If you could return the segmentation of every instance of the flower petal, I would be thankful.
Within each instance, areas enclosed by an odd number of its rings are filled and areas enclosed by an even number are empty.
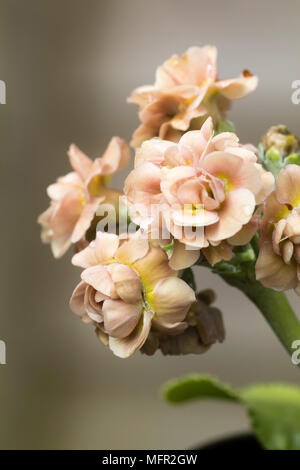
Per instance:
[[[99,205],[104,200],[104,196],[103,198],[95,198],[90,202],[86,203],[74,228],[71,239],[72,243],[75,243],[81,239],[89,228],[94,217],[97,209]]]
[[[124,242],[118,249],[115,254],[115,258],[122,263],[127,264],[131,264],[135,262],[140,259],[145,257],[149,249],[149,243],[147,239],[139,238],[141,239],[132,239]]]
[[[71,144],[68,151],[68,155],[69,157],[70,163],[75,172],[81,177],[82,181],[85,181],[89,174],[92,166],[92,160],[78,148],[75,144]]]
[[[141,281],[133,269],[126,265],[117,263],[112,263],[108,268],[115,286],[116,291],[118,295],[124,302],[131,303],[135,303],[142,298],[142,285]]]
[[[206,150],[211,139],[213,134],[213,122],[210,116],[204,123],[199,131],[190,131],[185,133],[181,138],[179,142],[180,146],[188,147],[191,148],[197,157],[198,160]]]
[[[76,315],[80,316],[83,321],[87,323],[91,323],[91,320],[86,313],[85,308],[84,301],[85,293],[87,285],[84,281],[81,281],[76,287],[73,292],[70,300],[69,305],[71,309]]]
[[[241,77],[234,79],[230,79],[218,81],[213,85],[220,91],[220,93],[230,100],[242,98],[242,97],[246,96],[257,88],[258,82],[258,77],[253,75],[249,71]]]
[[[97,291],[105,295],[114,299],[119,298],[116,292],[115,287],[110,274],[106,266],[98,265],[87,268],[82,272],[81,277],[86,283],[91,286]]]
[[[285,204],[289,204],[296,208],[300,203],[300,167],[294,164],[290,164],[280,171],[276,181],[276,193],[277,199],[280,203]]]
[[[255,208],[255,199],[252,193],[246,189],[241,188],[229,192],[218,213],[219,217],[219,221],[215,224],[205,228],[207,238],[211,241],[220,241],[233,236],[241,229],[243,225],[249,222]]]
[[[187,268],[195,264],[199,258],[200,254],[200,250],[190,249],[186,244],[180,243],[177,239],[174,242],[174,247],[172,255],[169,262],[170,267],[175,270],[179,270]]]
[[[211,174],[225,181],[225,190],[227,186],[232,189],[243,188],[248,189],[253,192],[254,195],[260,191],[262,184],[260,172],[256,166],[251,162],[245,161],[241,158],[227,152],[218,151],[208,154],[202,161],[203,167]]]
[[[264,243],[261,247],[255,268],[256,274],[256,279],[261,282],[263,286],[277,290],[285,290],[297,287],[298,282],[297,277],[297,270],[295,261],[290,264],[285,264],[281,256],[274,253],[271,243]]]
[[[144,310],[142,317],[136,327],[130,335],[125,338],[119,338],[109,337],[109,346],[113,353],[117,356],[123,358],[127,358],[134,354],[138,350],[142,347],[146,340],[149,334],[151,326],[151,320],[154,313]]]
[[[153,291],[153,299],[151,304],[155,313],[153,320],[153,324],[162,324],[166,323],[171,325],[180,322],[184,320],[188,311],[195,299],[195,292],[183,280],[176,277],[169,277],[158,282]]]
[[[232,249],[229,244],[225,241],[222,241],[219,245],[215,246],[210,245],[209,247],[205,248],[202,249],[202,252],[207,260],[210,264],[212,266],[213,266],[217,263],[223,260],[229,261],[232,257]]]
[[[126,303],[121,300],[113,300],[109,299],[104,301],[102,311],[104,318],[104,328],[106,333],[114,337],[119,338],[125,338],[130,335],[137,325],[141,315],[142,311],[142,307],[141,303],[131,304]]]
[[[106,262],[110,259],[114,257],[115,253],[118,248],[119,244],[119,239],[117,235],[109,233],[103,232],[97,232],[96,239],[89,244],[89,246],[73,256],[72,260],[72,264],[85,268]]]

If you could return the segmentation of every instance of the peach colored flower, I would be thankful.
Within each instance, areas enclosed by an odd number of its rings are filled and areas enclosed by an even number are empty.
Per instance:
[[[117,137],[113,137],[101,159],[97,158],[94,162],[73,144],[69,148],[68,154],[73,171],[65,176],[60,178],[46,189],[51,200],[50,207],[38,217],[38,222],[42,227],[42,242],[51,244],[53,255],[57,258],[62,256],[72,243],[76,243],[84,236],[90,225],[99,204],[112,196],[113,191],[105,187],[105,178],[112,174],[127,164],[130,156],[129,148],[125,141]]]
[[[154,219],[153,225],[155,230],[158,217],[162,217],[165,225],[173,237],[191,248],[203,250],[213,265],[223,252],[223,259],[229,259],[232,253],[226,243],[235,245],[247,243],[256,230],[246,225],[251,221],[256,204],[260,203],[272,189],[274,181],[273,174],[264,171],[257,161],[256,155],[250,147],[240,145],[237,135],[228,132],[213,136],[213,121],[209,117],[199,131],[190,131],[183,135],[178,144],[156,139],[144,142],[141,148],[137,150],[134,169],[125,181],[124,191],[132,219],[144,229],[151,232],[153,227],[150,223]],[[173,268],[181,269],[196,256],[181,248]],[[214,246],[214,254],[210,248]]]
[[[217,49],[213,46],[206,46],[202,47],[190,47],[181,57],[174,55],[156,70],[156,81],[153,86],[145,86],[135,89],[127,100],[139,107],[139,116],[141,123],[138,129],[134,132],[131,145],[137,148],[144,141],[156,136],[167,140],[178,141],[182,134],[190,128],[196,129],[202,126],[197,121],[198,117],[202,123],[206,115],[211,115],[216,123],[225,117],[225,113],[229,107],[231,100],[244,97],[256,88],[258,79],[249,72],[244,71],[242,76],[236,79],[218,80],[217,75]]]
[[[115,355],[124,358],[132,355],[143,346],[149,334],[151,328],[168,335],[178,334],[188,327],[184,320],[192,304],[195,300],[195,293],[185,282],[177,277],[177,273],[169,267],[167,254],[160,248],[149,244],[148,240],[142,238],[137,234],[125,237],[98,231],[95,241],[91,242],[89,246],[75,255],[72,260],[73,264],[85,268],[81,275],[82,280],[74,291],[70,301],[70,308],[85,321],[95,323],[98,337],[104,344],[108,345]]]
[[[279,174],[276,181],[276,189],[267,198],[264,205],[264,215],[260,231],[260,250],[256,265],[256,278],[266,287],[272,288],[276,290],[285,290],[294,288],[300,295],[300,166],[292,164],[282,169]]]

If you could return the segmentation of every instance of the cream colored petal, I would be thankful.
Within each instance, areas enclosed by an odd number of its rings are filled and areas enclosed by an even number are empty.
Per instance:
[[[103,232],[97,232],[96,239],[89,244],[89,246],[73,256],[72,260],[72,264],[85,268],[106,262],[110,259],[114,257],[115,253],[118,248],[119,244],[119,239],[117,235],[109,233]]]
[[[127,99],[127,102],[130,103],[138,105],[143,107],[154,99],[157,92],[153,85],[147,85],[136,88]]]
[[[290,264],[285,264],[281,256],[276,255],[273,250],[271,243],[264,243],[261,247],[255,268],[256,274],[256,279],[260,281],[263,286],[277,290],[284,290],[296,288],[298,283],[297,278],[297,269],[295,261]]]
[[[265,171],[262,167],[262,166],[257,164],[256,166],[258,167],[261,175],[262,186],[259,192],[255,195],[256,199],[256,203],[259,204],[263,202],[269,194],[273,191],[274,187],[275,180],[273,174],[270,172]]]
[[[151,320],[154,313],[144,310],[141,318],[138,324],[131,334],[125,338],[119,338],[109,337],[109,346],[113,353],[117,356],[123,358],[127,358],[131,356],[138,350],[142,347],[146,340],[149,334],[151,326]]]
[[[251,191],[241,188],[229,192],[218,213],[219,217],[219,221],[215,224],[209,226],[205,228],[206,237],[212,241],[220,241],[231,237],[237,233],[241,229],[244,224],[248,223],[251,218],[255,208],[255,200]]]
[[[84,300],[86,288],[87,286],[85,282],[81,281],[76,287],[73,292],[70,300],[69,305],[72,311],[77,315],[81,317],[85,314],[85,309]]]
[[[121,300],[110,300],[110,299],[103,302],[102,312],[104,317],[104,326],[105,332],[111,336],[118,338],[125,338],[130,335],[137,325],[141,315],[142,311],[142,307],[141,303],[131,304],[126,303]]]
[[[136,261],[145,257],[149,249],[149,243],[147,239],[140,238],[142,239],[134,239],[124,242],[118,249],[115,254],[115,258],[122,263],[130,265]]]
[[[190,131],[185,133],[181,138],[179,142],[180,146],[191,148],[195,154],[198,160],[206,150],[209,143],[212,137],[213,133],[213,122],[210,116],[204,123],[199,131]]]
[[[259,225],[259,219],[255,217],[252,217],[249,222],[242,227],[241,230],[236,233],[233,237],[231,237],[227,240],[230,245],[235,246],[243,246],[250,242],[253,237],[258,229]]]
[[[86,233],[89,228],[94,217],[97,209],[99,205],[103,200],[105,198],[97,198],[85,204],[78,220],[74,228],[71,239],[74,244],[87,234]]]
[[[174,210],[170,209],[170,216],[175,225],[186,227],[202,227],[211,225],[216,223],[219,219],[218,212],[212,211],[208,211],[203,208],[197,210],[195,213],[191,204],[190,205],[186,204],[183,209]]]
[[[155,313],[153,320],[158,325],[160,322],[174,324],[184,320],[188,311],[195,300],[195,292],[183,280],[176,277],[169,277],[171,278],[163,279],[158,282],[153,291],[153,298],[151,304]]]
[[[144,285],[149,292],[151,292],[159,280],[167,277],[176,275],[176,271],[175,271],[169,266],[169,262],[168,257],[164,250],[159,247],[150,246],[149,250],[146,256],[136,261],[133,265],[134,270],[138,273]]]
[[[137,303],[141,299],[142,295],[142,285],[141,281],[133,269],[126,265],[117,263],[113,263],[108,266],[108,271],[110,272],[116,291],[118,295],[124,302],[131,303]]]
[[[68,154],[71,166],[72,166],[76,173],[80,176],[83,183],[88,176],[92,166],[92,160],[78,148],[75,144],[71,144],[68,151]]]
[[[199,258],[200,254],[200,249],[190,249],[190,247],[182,243],[175,239],[174,243],[174,247],[169,263],[170,267],[175,270],[179,270],[187,268],[195,264]]]
[[[92,321],[98,323],[103,323],[102,307],[101,305],[96,303],[95,300],[95,290],[90,286],[89,285],[87,289],[86,289],[84,302],[85,304],[85,309],[88,316]]]
[[[290,164],[280,171],[276,181],[276,193],[277,199],[280,203],[285,204],[289,204],[296,208],[300,203],[300,166],[294,164]]]
[[[180,166],[164,171],[162,175],[162,179],[160,185],[161,190],[164,196],[169,203],[172,204],[178,203],[177,190],[179,185],[183,183],[187,179],[195,177],[195,171],[193,167],[187,166]]]
[[[220,93],[230,100],[242,98],[252,92],[257,88],[258,82],[258,77],[248,73],[248,74],[238,78],[234,79],[229,79],[215,82],[214,86],[220,91]]]
[[[97,291],[105,295],[114,299],[119,298],[116,292],[115,287],[110,274],[106,266],[98,265],[87,268],[82,272],[81,277],[83,281],[87,284],[91,286]]]
[[[55,258],[59,258],[63,256],[67,251],[70,247],[72,243],[71,241],[71,237],[69,236],[63,236],[61,237],[54,237],[56,238],[51,237],[51,249],[52,253]]]
[[[156,166],[162,166],[164,162],[164,156],[166,152],[170,148],[176,148],[177,146],[172,142],[167,141],[157,138],[158,139],[148,140],[143,142],[142,146],[136,150],[134,166],[136,168],[146,162],[152,163]]]
[[[53,232],[54,237],[71,237],[75,226],[82,213],[82,205],[79,199],[77,191],[73,191],[66,194],[64,198],[57,204],[55,204],[51,219],[50,225]]]
[[[261,223],[260,236],[261,241],[270,240],[272,239],[274,227],[274,224],[276,224],[282,219],[289,215],[290,211],[291,212],[285,204],[280,204],[276,197],[276,193],[274,190],[266,199],[264,203],[264,215]]]
[[[47,187],[47,193],[50,199],[54,201],[60,201],[67,193],[71,191],[78,190],[83,187],[81,181],[78,179],[78,184],[57,181],[56,183],[52,184]],[[76,173],[72,173],[74,174],[78,178],[78,177]]]
[[[161,193],[160,185],[161,181],[161,173],[159,167],[150,162],[146,162],[130,172],[124,183],[124,193],[130,202],[137,203],[141,203],[143,200],[137,196],[144,195],[144,199],[145,203],[150,202],[153,198]]]
[[[219,177],[224,183],[229,189],[245,188],[250,190],[255,195],[261,190],[262,186],[260,171],[252,162],[245,161],[238,156],[225,152],[217,152],[219,151],[208,154],[202,161],[203,168],[216,177]]]

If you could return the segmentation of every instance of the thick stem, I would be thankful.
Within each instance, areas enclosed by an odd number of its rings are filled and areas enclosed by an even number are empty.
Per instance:
[[[255,281],[246,283],[238,282],[227,276],[222,276],[226,282],[242,290],[245,294],[257,307],[261,312],[277,336],[281,343],[285,348],[291,357],[295,349],[291,346],[295,340],[300,340],[300,322],[290,305],[284,293],[263,287],[259,282]]]

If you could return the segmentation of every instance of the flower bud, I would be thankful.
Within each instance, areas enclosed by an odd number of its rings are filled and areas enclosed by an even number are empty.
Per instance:
[[[288,164],[296,164],[300,165],[300,142],[298,138],[288,130],[285,125],[276,125],[278,126],[273,126],[266,132],[262,138],[262,141],[259,147],[260,158],[263,165],[266,169],[271,171],[276,177],[280,170]]]

